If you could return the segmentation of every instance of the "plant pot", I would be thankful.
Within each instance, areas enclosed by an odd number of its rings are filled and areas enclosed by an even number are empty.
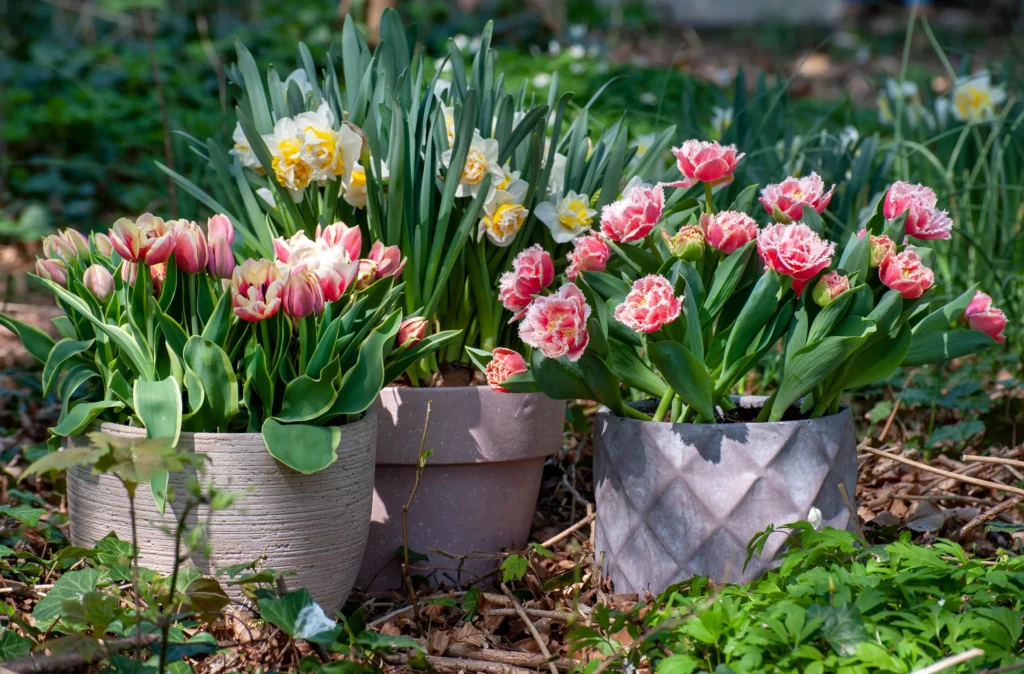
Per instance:
[[[614,416],[604,408],[597,416],[594,447],[596,512],[596,552],[619,593],[659,593],[670,585],[696,575],[709,576],[720,582],[747,582],[769,569],[788,537],[782,533],[770,536],[760,556],[755,555],[744,569],[749,540],[772,525],[779,526],[806,519],[812,506],[821,511],[824,525],[845,529],[851,521],[838,486],[841,482],[852,499],[856,484],[856,439],[850,410],[845,408],[837,414],[823,418],[765,423],[681,424],[639,421]],[[765,397],[733,397],[740,408],[760,409]],[[644,411],[654,412],[656,400],[635,405]]]
[[[372,409],[359,421],[343,426],[336,461],[326,469],[307,476],[278,463],[267,451],[260,434],[181,433],[177,446],[209,456],[203,479],[237,496],[232,507],[210,514],[204,506],[188,518],[194,523],[210,519],[206,536],[212,550],[209,559],[196,552],[190,559],[204,575],[214,575],[219,568],[254,560],[266,554],[265,568],[294,573],[283,578],[289,591],[305,587],[329,614],[342,607],[354,583],[368,535],[376,439],[376,412]],[[131,541],[129,502],[124,487],[114,475],[92,475],[89,466],[70,468],[67,479],[72,544],[90,547],[112,531],[122,540]],[[185,470],[169,476],[176,500],[167,502],[166,514],[161,517],[147,487],[138,490],[135,501],[141,566],[166,574],[171,572],[174,555],[174,538],[160,529],[175,526],[175,512],[181,512],[190,475]],[[144,429],[104,423],[98,429],[107,434],[125,437],[144,437]],[[70,438],[69,446],[87,446],[87,437]],[[232,597],[241,597],[238,589],[226,588]]]
[[[536,505],[545,458],[560,450],[565,414],[565,401],[553,401],[541,394],[498,393],[484,386],[439,388],[387,387],[381,393],[378,402],[378,449],[370,536],[358,581],[360,588],[393,589],[402,585],[401,565],[395,554],[403,546],[402,513],[413,488],[428,402],[432,402],[424,449],[434,451],[427,460],[407,518],[409,550],[427,555],[429,560],[416,562],[413,575],[427,575],[438,567],[457,568],[460,561],[445,557],[432,548],[459,555],[476,552],[494,553],[523,547],[527,542]],[[496,558],[464,560],[461,576],[453,571],[438,571],[466,583],[495,568]]]

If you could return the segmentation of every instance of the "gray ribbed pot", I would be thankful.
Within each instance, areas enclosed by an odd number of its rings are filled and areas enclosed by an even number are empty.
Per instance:
[[[195,515],[196,523],[211,517],[207,532],[212,554],[208,559],[196,552],[190,560],[207,576],[228,565],[252,561],[266,554],[266,568],[295,573],[284,578],[289,590],[305,587],[329,614],[342,607],[353,586],[367,540],[373,483],[376,436],[376,412],[372,409],[360,420],[342,427],[337,460],[327,469],[307,476],[279,463],[268,454],[260,434],[181,433],[177,446],[209,455],[203,479],[238,496],[230,508],[211,514],[201,507]],[[131,541],[129,505],[125,489],[113,475],[92,475],[88,466],[69,469],[67,480],[72,544],[90,547],[112,531],[122,540]],[[168,503],[166,514],[162,517],[147,489],[140,490],[135,500],[141,565],[162,573],[170,573],[174,554],[173,537],[160,530],[163,525],[173,528],[175,511],[182,506],[189,475],[184,471],[170,475],[177,500]],[[107,434],[125,437],[144,437],[144,429],[104,423],[98,429]],[[69,446],[87,446],[86,437],[69,438]],[[226,588],[233,597],[241,596],[237,590]]]
[[[476,552],[493,553],[523,547],[528,538],[537,500],[545,458],[560,450],[565,414],[565,401],[553,401],[541,394],[498,393],[485,386],[437,388],[387,387],[381,393],[378,402],[378,447],[372,518],[369,540],[357,584],[369,589],[393,589],[401,586],[402,576],[396,553],[403,543],[401,525],[403,508],[413,487],[428,401],[432,401],[429,426],[424,448],[432,449],[408,516],[409,549],[427,555],[430,560],[416,563],[415,575],[427,575],[438,567],[456,568],[458,562],[430,550],[436,548],[458,555]],[[464,562],[460,582],[472,582],[477,574],[487,573],[495,567],[495,559],[471,559]],[[456,572],[444,571],[456,579]]]
[[[837,486],[842,482],[852,499],[856,484],[856,438],[850,411],[844,408],[838,414],[817,419],[760,423],[684,424],[646,422],[618,417],[604,409],[597,415],[594,446],[597,556],[604,555],[605,569],[618,592],[660,592],[670,585],[696,575],[707,575],[719,581],[746,582],[767,570],[786,541],[784,533],[770,536],[761,557],[754,557],[743,570],[748,541],[771,524],[778,526],[806,518],[812,506],[820,509],[825,525],[843,529],[849,525],[849,515]],[[764,397],[736,397],[739,407],[761,409]],[[644,411],[653,412],[657,401],[636,405]]]

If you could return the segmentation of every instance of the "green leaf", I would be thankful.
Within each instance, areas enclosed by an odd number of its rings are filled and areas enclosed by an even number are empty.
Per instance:
[[[54,622],[62,615],[64,601],[79,601],[86,593],[95,591],[100,577],[100,572],[95,569],[84,569],[64,573],[42,599],[33,608],[32,615],[35,620],[37,628],[41,630],[50,629]]]
[[[43,394],[48,395],[56,382],[59,375],[68,361],[91,348],[95,340],[89,340],[77,341],[65,338],[56,343],[50,352],[43,369],[42,376]]]
[[[656,374],[637,354],[635,349],[616,340],[610,340],[609,345],[610,353],[607,363],[612,372],[629,386],[659,398],[663,396],[668,388],[663,379]]]
[[[46,363],[50,353],[55,344],[52,338],[37,327],[26,324],[0,312],[0,324],[18,336],[27,351],[41,363]]]
[[[914,326],[913,330],[915,334],[938,330],[948,330],[951,324],[962,315],[973,299],[977,288],[976,284],[950,302],[929,314]]]
[[[834,651],[841,656],[850,656],[854,654],[857,645],[863,641],[871,638],[864,626],[859,612],[855,605],[842,603],[835,607],[824,604],[812,604],[807,611],[808,620],[824,620],[820,630],[822,635],[828,642]]]
[[[9,505],[2,505],[0,508],[0,516],[7,516],[16,520],[25,526],[32,528],[36,527],[39,523],[41,516],[48,512],[44,509],[21,505],[17,506]]]
[[[755,242],[751,241],[724,258],[715,271],[712,280],[710,289],[707,294],[703,307],[708,316],[707,321],[714,319],[720,312],[734,292],[744,275],[744,270],[751,257]]]
[[[619,380],[597,354],[588,349],[579,360],[580,369],[587,387],[593,392],[597,400],[604,404],[615,414],[619,416],[625,416],[619,385]]]
[[[500,567],[503,574],[503,582],[512,582],[521,580],[526,574],[529,568],[529,561],[524,557],[518,554],[512,554],[505,559]]]
[[[420,360],[453,342],[462,334],[462,330],[449,330],[433,334],[425,338],[414,346],[402,352],[396,357],[388,359],[385,363],[386,367],[383,381],[385,385],[389,384]]]
[[[290,468],[304,474],[311,474],[327,468],[338,458],[336,452],[341,436],[341,429],[337,427],[327,427],[298,424],[285,424],[271,418],[264,421],[262,428],[263,440],[271,456]]]
[[[912,333],[908,325],[904,325],[893,338],[887,334],[872,340],[854,354],[856,365],[845,379],[841,386],[841,389],[856,388],[886,379],[902,364],[911,346],[912,340]]]
[[[566,358],[553,359],[545,357],[539,350],[535,350],[531,357],[531,371],[534,380],[541,391],[550,398],[557,400],[571,400],[575,399],[596,400],[595,396],[585,382],[584,376],[578,363],[569,362]]]
[[[312,420],[327,412],[338,396],[335,386],[340,375],[340,363],[333,359],[322,371],[318,380],[302,374],[286,384],[281,410],[273,418],[283,422],[300,422]]]
[[[27,637],[20,635],[8,628],[0,627],[0,662],[9,662],[18,660],[29,655],[33,644],[32,640]]]
[[[228,291],[223,291],[215,306],[214,310],[202,331],[202,337],[218,345],[223,344],[227,337],[233,316],[232,309],[232,293]],[[205,283],[205,278],[199,281]]]
[[[94,402],[81,402],[74,405],[57,425],[49,429],[53,435],[64,437],[80,434],[89,427],[96,418],[108,409],[119,410],[125,405],[121,401],[106,400]]]
[[[213,432],[227,426],[228,422],[239,412],[239,394],[236,376],[228,355],[217,345],[211,341],[200,336],[191,336],[186,344],[182,357],[188,369],[192,371],[201,383],[205,394],[201,409],[193,412],[190,422],[190,428],[197,431]]]
[[[136,379],[133,396],[135,411],[145,426],[147,438],[168,440],[168,444],[173,447],[177,444],[182,422],[182,409],[181,392],[177,381],[172,376],[158,382],[147,382]],[[166,471],[157,475],[150,481],[151,489],[157,507],[162,515],[165,511],[169,475]]]
[[[617,296],[623,296],[629,293],[631,287],[627,282],[608,273],[602,272],[593,272],[583,271],[580,275],[586,284],[592,288],[606,300],[610,299]]]
[[[328,418],[341,414],[355,414],[363,412],[373,403],[384,384],[384,355],[389,351],[401,321],[401,312],[395,312],[387,321],[372,332],[359,348],[359,353],[355,366],[343,375],[341,385],[336,402],[324,416]]]
[[[278,627],[293,638],[323,645],[329,645],[335,642],[343,628],[328,617],[322,608],[312,600],[308,591],[304,588],[287,594],[280,598],[264,598],[259,600],[258,605],[263,619]]]
[[[702,362],[680,343],[669,341],[648,343],[648,355],[654,365],[666,379],[669,385],[684,402],[696,409],[702,419],[710,423],[715,423],[713,392],[713,383],[710,375]]]
[[[28,466],[19,478],[19,481],[31,475],[41,475],[53,471],[64,471],[75,466],[92,464],[105,450],[92,447],[70,447],[51,452],[38,459]]]
[[[957,329],[953,330],[933,330],[921,333],[914,333],[909,350],[901,365],[907,367],[944,361],[972,354],[995,345],[996,341],[986,334],[976,330],[968,329]]]
[[[806,342],[811,343],[818,341],[829,335],[845,316],[856,291],[848,290],[840,295],[819,311],[810,327]]]
[[[756,283],[749,297],[737,317],[729,334],[723,364],[727,367],[745,354],[754,338],[774,316],[778,305],[781,283],[779,275],[771,270],[767,270]]]

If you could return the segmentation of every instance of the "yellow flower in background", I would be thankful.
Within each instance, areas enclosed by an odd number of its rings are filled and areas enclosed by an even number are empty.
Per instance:
[[[357,162],[349,175],[348,179],[343,185],[343,199],[351,205],[357,208],[365,208],[367,200],[367,182],[366,169],[361,163]],[[385,162],[381,162],[381,171],[383,175],[379,178],[375,177],[378,181],[386,181],[389,177],[389,172]],[[374,165],[371,160],[371,169]]]
[[[243,167],[253,170],[260,174],[264,174],[264,171],[258,159],[253,152],[239,122],[236,122],[236,126],[232,135],[234,145],[228,153],[238,158]]]
[[[637,136],[632,143],[637,149],[635,156],[638,158],[644,156],[655,142],[657,138],[657,134],[651,133],[649,134],[642,134]]]
[[[990,75],[987,70],[983,70],[968,78],[958,81],[952,93],[952,114],[959,121],[978,122],[988,120],[995,116],[997,106],[1005,102],[1006,94],[1002,86],[992,86]]]
[[[444,119],[449,146],[450,147],[454,147],[455,131],[455,125],[454,106],[450,106],[440,105],[441,112]]]
[[[316,111],[302,113],[296,116],[295,123],[302,135],[304,157],[312,169],[312,180],[321,183],[333,178],[346,176],[356,164],[362,147],[362,140],[351,128],[343,124],[339,130],[334,129],[334,115],[326,101]]]
[[[548,226],[554,240],[558,243],[564,243],[570,241],[580,234],[590,228],[597,211],[590,207],[590,199],[588,195],[570,191],[556,203],[545,201],[537,205],[535,212],[538,218]]]
[[[492,184],[501,182],[505,177],[501,167],[498,163],[499,146],[497,140],[491,138],[485,139],[478,134],[474,134],[465,162],[456,193],[456,197],[475,197],[486,175],[492,174]],[[441,157],[441,163],[446,169],[450,166],[453,150],[449,149]]]
[[[878,109],[879,121],[884,124],[890,126],[894,123],[896,107],[902,105],[902,112],[908,125],[912,128],[916,127],[920,120],[924,120],[930,126],[934,125],[930,113],[925,109],[916,83],[912,82],[890,79],[886,81],[884,90],[880,91],[876,100]]]

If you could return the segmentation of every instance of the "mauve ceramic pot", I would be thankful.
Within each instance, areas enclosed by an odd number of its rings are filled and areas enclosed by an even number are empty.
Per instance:
[[[416,563],[415,575],[427,575],[439,567],[457,568],[459,562],[432,551],[431,547],[455,554],[482,552],[494,553],[523,547],[527,542],[539,491],[545,458],[560,450],[565,414],[565,401],[552,401],[542,394],[498,393],[485,386],[438,388],[387,387],[378,399],[377,460],[370,535],[357,586],[370,589],[395,589],[402,585],[401,566],[395,556],[402,544],[402,510],[412,491],[428,402],[432,400],[430,420],[424,448],[431,451],[408,516],[409,549],[429,556],[429,560]],[[495,568],[495,559],[466,559],[461,576],[451,571],[439,571],[464,584]]]
[[[194,450],[210,457],[203,479],[238,496],[230,508],[210,514],[202,507],[195,514],[196,522],[211,517],[207,532],[212,554],[208,559],[197,552],[190,560],[207,576],[221,568],[254,560],[266,554],[265,568],[295,573],[284,578],[289,591],[305,587],[329,614],[342,607],[353,586],[367,540],[374,472],[376,413],[372,408],[361,420],[343,427],[336,461],[325,470],[309,475],[298,473],[271,458],[259,434],[181,433],[177,447]],[[72,544],[89,547],[112,531],[122,540],[131,541],[129,506],[126,492],[118,479],[111,475],[93,475],[88,467],[70,468],[67,479]],[[177,497],[161,516],[147,488],[140,489],[135,499],[141,565],[165,574],[171,572],[175,539],[161,530],[161,526],[174,527],[174,512],[183,506],[189,475],[184,470],[169,477]],[[144,437],[144,429],[104,423],[98,429],[107,434],[125,437]],[[85,446],[89,441],[83,437],[69,438],[69,446]],[[224,587],[233,598],[242,596],[236,588]]]
[[[594,446],[597,556],[604,555],[605,570],[618,592],[655,593],[694,575],[706,575],[719,581],[746,582],[768,570],[788,538],[782,533],[770,536],[761,556],[752,558],[744,570],[748,541],[771,524],[778,526],[805,519],[813,506],[822,513],[824,525],[845,529],[850,519],[838,486],[841,482],[852,499],[856,484],[856,439],[850,410],[845,408],[835,415],[814,419],[768,423],[685,424],[647,422],[614,416],[604,409],[597,415]],[[764,397],[735,397],[740,407],[761,409]],[[652,413],[657,402],[651,401],[636,406]]]

